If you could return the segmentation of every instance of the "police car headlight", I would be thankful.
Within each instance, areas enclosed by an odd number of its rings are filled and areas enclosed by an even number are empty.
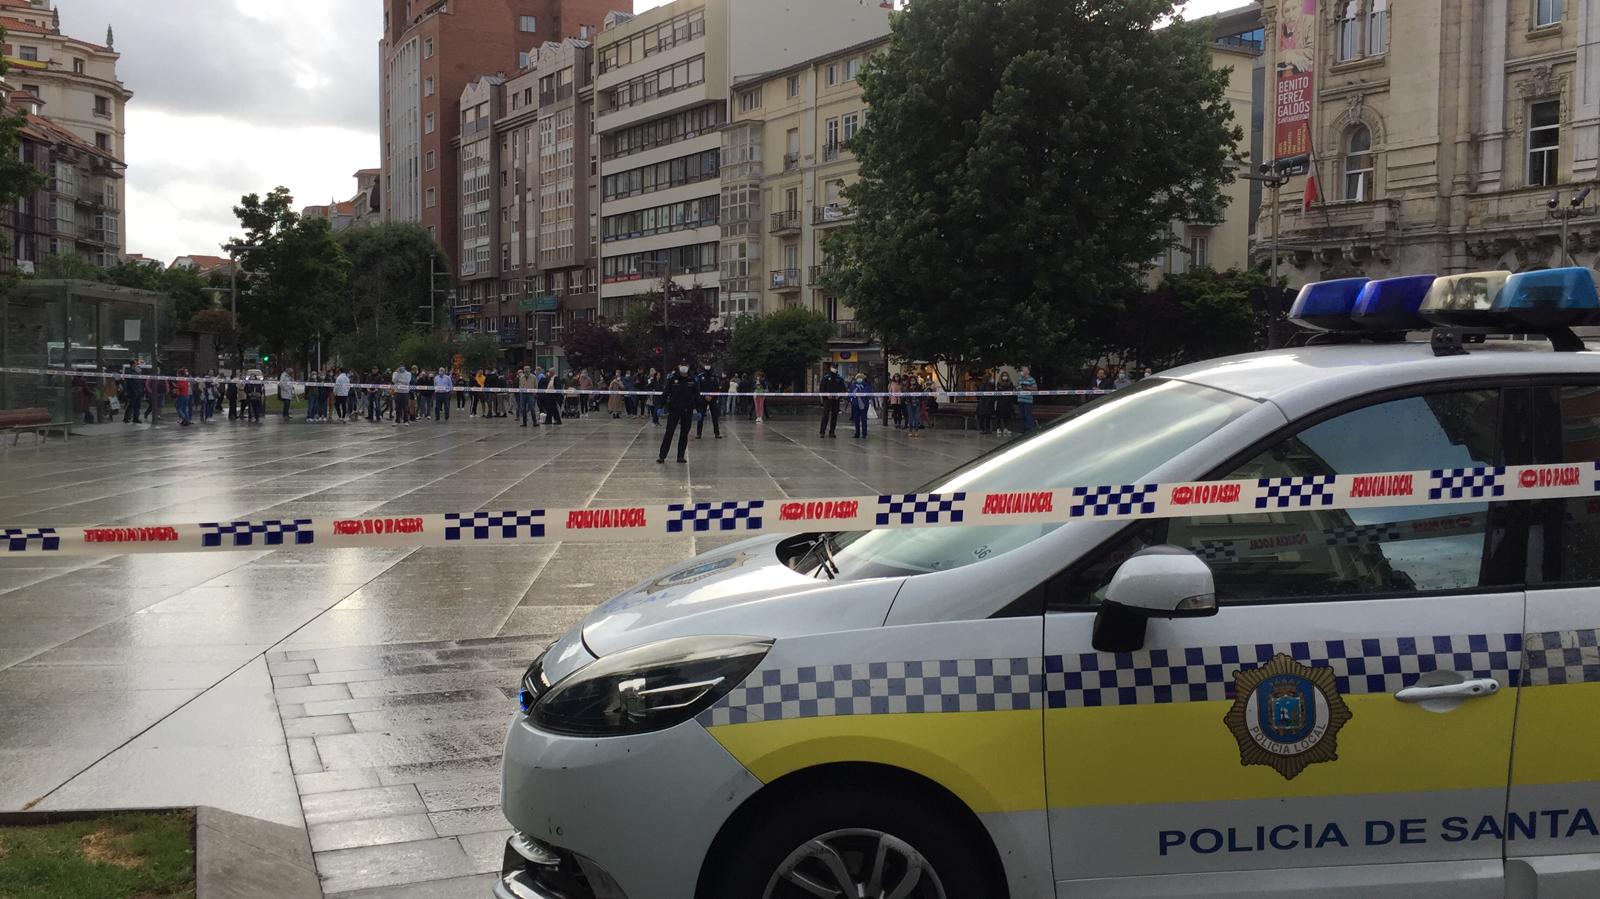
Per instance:
[[[707,636],[668,639],[609,655],[559,681],[536,700],[529,715],[533,724],[550,732],[578,736],[609,736],[644,733],[668,728],[688,720],[713,705],[748,676],[771,648],[772,640],[743,636]]]

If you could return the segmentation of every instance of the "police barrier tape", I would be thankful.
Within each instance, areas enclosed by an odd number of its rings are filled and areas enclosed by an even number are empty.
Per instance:
[[[850,392],[827,393],[818,391],[800,392],[701,392],[702,397],[739,397],[773,399],[798,398],[830,398],[844,400],[856,395],[877,398],[935,398],[942,402],[954,398],[965,398],[1010,396],[1017,397],[1090,397],[1111,394],[1111,390],[1069,389],[1019,391],[952,391],[943,389],[929,392]],[[182,376],[124,372],[106,372],[43,368],[0,367],[0,374],[13,374],[86,379],[99,382],[148,381],[226,384],[233,383],[243,386],[248,383],[263,386],[269,393],[285,382],[278,379],[251,379],[198,375]],[[405,387],[406,392],[429,393],[529,394],[562,397],[591,396],[660,396],[661,390],[625,390],[562,388],[483,387],[455,384],[444,390],[428,385],[412,384]],[[366,383],[351,379],[349,389],[392,391],[396,385],[387,380],[376,383]],[[334,381],[289,380],[287,384],[298,389],[311,386],[332,388],[338,386]]]
[[[0,528],[0,554],[103,554],[245,550],[290,547],[439,547],[579,541],[602,542],[658,541],[681,535],[741,536],[828,531],[999,525],[1050,525],[1089,520],[1112,521],[1311,510],[1322,511],[1415,506],[1453,506],[1494,501],[1522,501],[1600,495],[1600,461],[1551,465],[1438,469],[1420,471],[1160,484],[1148,483],[997,492],[964,491],[797,500],[735,500],[578,509],[539,508],[398,516],[238,520],[144,526]],[[1352,524],[1321,532],[1376,539],[1383,525]],[[1449,534],[1442,521],[1461,522],[1448,514],[1420,527]],[[1239,548],[1219,545],[1220,560]],[[1287,545],[1252,547],[1248,550],[1279,551]]]

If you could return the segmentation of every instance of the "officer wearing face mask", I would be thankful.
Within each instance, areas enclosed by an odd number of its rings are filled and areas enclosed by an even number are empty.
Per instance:
[[[658,464],[664,464],[675,430],[678,436],[677,461],[683,463],[687,462],[685,455],[693,415],[700,401],[700,391],[696,381],[690,374],[689,364],[681,362],[675,371],[668,376],[663,387],[662,404],[666,406],[668,413],[667,423],[657,460]]]
[[[701,394],[700,405],[702,414],[696,425],[696,439],[700,439],[703,435],[704,424],[707,417],[712,421],[715,439],[720,439],[724,436],[720,433],[720,404],[717,397],[709,397],[705,395],[719,392],[722,386],[722,381],[717,374],[712,363],[706,362],[697,377],[697,386]]]

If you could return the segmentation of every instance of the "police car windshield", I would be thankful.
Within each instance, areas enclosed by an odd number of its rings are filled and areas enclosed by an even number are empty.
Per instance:
[[[967,492],[972,493],[1012,492],[1132,482],[1149,474],[1183,450],[1228,424],[1256,405],[1254,400],[1188,382],[1149,379],[1088,404],[1028,439],[1008,444],[918,489],[919,493]],[[843,532],[828,535],[827,543],[817,542],[790,565],[805,573],[843,578],[898,576],[952,569],[1009,552],[1060,526],[1030,524]]]

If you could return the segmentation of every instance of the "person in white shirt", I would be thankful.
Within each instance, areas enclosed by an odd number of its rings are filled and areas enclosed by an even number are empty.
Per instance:
[[[282,405],[282,419],[286,421],[289,419],[289,409],[295,394],[295,390],[292,379],[292,372],[286,368],[280,374],[278,385],[278,396]]]
[[[435,396],[434,415],[435,421],[448,421],[450,413],[449,402],[453,387],[453,380],[446,368],[440,367],[434,379],[434,390]]]
[[[394,415],[395,425],[410,424],[408,397],[412,382],[412,375],[403,365],[396,368],[392,376],[392,380],[394,392]]]
[[[341,422],[349,422],[347,415],[350,411],[350,389],[351,385],[348,373],[344,369],[339,369],[334,385],[335,408]]]

